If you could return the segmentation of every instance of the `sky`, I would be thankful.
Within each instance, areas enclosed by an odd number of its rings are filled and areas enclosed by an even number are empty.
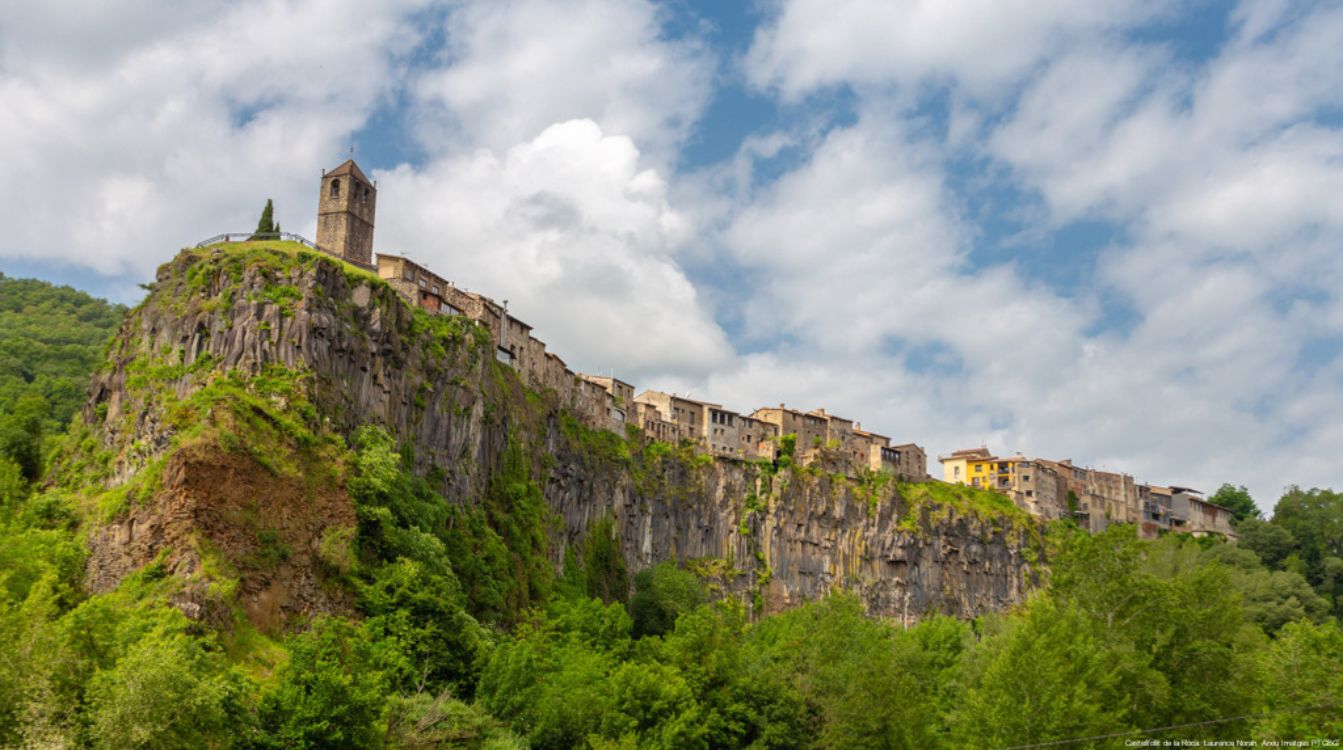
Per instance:
[[[139,0],[6,4],[0,16],[0,272],[50,279],[128,304],[179,249],[218,233],[249,230],[269,197],[285,230],[313,237],[319,175],[351,154],[379,185],[375,250],[408,255],[456,283],[509,303],[571,367],[749,410],[779,403],[840,414],[935,456],[968,446],[1054,458],[1132,474],[1139,481],[1214,490],[1224,482],[1247,486],[1266,511],[1287,485],[1343,487],[1343,2],[1155,2],[1143,0],[766,0],[726,3],[709,0],[225,0],[172,4]]]

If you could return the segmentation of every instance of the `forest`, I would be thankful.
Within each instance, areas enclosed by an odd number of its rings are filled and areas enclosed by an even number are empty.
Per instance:
[[[544,557],[548,511],[522,451],[510,451],[480,501],[467,509],[444,502],[387,432],[368,426],[350,438],[341,456],[358,517],[356,538],[325,555],[333,579],[351,594],[351,616],[324,615],[284,633],[262,633],[238,615],[229,628],[206,627],[171,605],[174,579],[161,564],[146,565],[110,593],[91,595],[82,586],[87,555],[77,500],[46,479],[83,401],[83,388],[125,310],[67,288],[0,277],[0,746],[12,747],[187,748],[921,748],[1123,747],[1132,740],[1343,740],[1343,494],[1329,489],[1288,487],[1265,519],[1244,489],[1227,483],[1214,497],[1237,508],[1238,543],[1172,534],[1147,542],[1121,524],[1094,536],[1058,521],[1046,530],[1049,565],[1044,584],[1017,608],[967,622],[931,613],[909,629],[865,616],[862,601],[843,593],[752,622],[743,603],[719,596],[694,566],[665,563],[640,572],[625,570],[614,536],[599,525],[558,574]]]

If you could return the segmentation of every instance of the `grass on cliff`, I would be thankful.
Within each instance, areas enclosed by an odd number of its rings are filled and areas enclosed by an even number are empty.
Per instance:
[[[908,505],[899,527],[906,531],[919,531],[926,512],[928,523],[946,521],[953,511],[995,524],[1002,530],[1032,531],[1038,536],[1040,522],[1001,493],[960,484],[950,484],[934,480],[921,483],[897,483],[896,487]]]

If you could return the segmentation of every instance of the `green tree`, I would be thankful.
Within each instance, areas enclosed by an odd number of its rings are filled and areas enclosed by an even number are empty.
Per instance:
[[[633,632],[636,637],[667,634],[672,631],[679,616],[694,609],[704,602],[706,597],[703,585],[692,573],[681,569],[671,562],[664,562],[638,573],[635,577],[635,593],[630,599],[628,608],[633,622]]]
[[[316,619],[310,629],[288,641],[289,660],[279,671],[276,684],[261,697],[259,718],[263,745],[278,748],[374,748],[380,746],[382,733],[379,720],[385,700],[386,684],[380,665],[382,661],[373,642],[360,627],[337,618],[325,616]]]
[[[0,518],[4,518],[16,510],[20,502],[28,496],[28,484],[25,479],[20,465],[7,456],[0,455]]]
[[[815,746],[825,748],[923,748],[937,743],[941,717],[935,709],[943,677],[938,666],[944,663],[923,650],[923,638],[899,633],[886,624],[866,617],[862,602],[853,596],[832,596],[825,600],[763,621],[753,628],[749,642],[775,663],[773,679],[790,683],[802,699],[802,712],[783,718],[798,728],[811,724],[814,738],[795,732],[793,746]]]
[[[36,394],[29,394],[22,397],[13,407],[9,414],[0,416],[0,458],[8,458],[19,466],[24,478],[31,482],[40,478],[44,472],[45,456],[43,443],[44,431],[44,421],[51,409],[45,398]]]
[[[272,200],[268,198],[259,219],[255,235],[267,235],[275,233],[277,230],[273,217],[273,205]]]
[[[456,695],[469,698],[473,692],[486,635],[482,628],[465,610],[465,601],[456,578],[449,572],[433,571],[414,561],[403,559],[378,567],[357,588],[357,600],[360,610],[369,616],[364,625],[374,639],[388,639],[400,644],[400,653],[404,658],[389,674],[392,683],[406,693],[422,688],[436,691],[449,687]]]
[[[1268,739],[1317,739],[1343,737],[1343,644],[1343,633],[1335,620],[1321,624],[1297,622],[1287,624],[1261,656],[1261,694],[1268,714],[1255,723],[1253,736]]]
[[[1329,613],[1330,603],[1316,593],[1300,574],[1289,571],[1272,571],[1265,568],[1256,554],[1238,546],[1223,544],[1211,548],[1204,553],[1204,559],[1225,566],[1231,570],[1231,585],[1240,594],[1246,616],[1271,635],[1288,623],[1301,620],[1320,621]]]
[[[249,720],[243,701],[247,687],[243,677],[228,667],[220,654],[205,650],[204,639],[178,634],[144,638],[132,645],[111,669],[95,673],[87,687],[88,715],[95,747],[116,750],[127,748],[218,748],[234,746],[236,738],[247,736]]]
[[[1207,499],[1212,503],[1233,510],[1234,520],[1238,522],[1248,518],[1259,518],[1261,513],[1245,486],[1234,486],[1228,483],[1224,483]]]
[[[1126,649],[1108,649],[1101,623],[1073,604],[1060,603],[1043,594],[1033,601],[1022,618],[1010,618],[970,654],[964,668],[962,705],[952,714],[952,727],[958,746],[987,748],[1033,743],[1117,732],[1131,727],[1126,718],[1128,701],[1124,700],[1125,677],[1132,672],[1123,663]]]
[[[1306,490],[1293,486],[1284,494],[1275,507],[1272,523],[1288,530],[1297,543],[1295,555],[1299,561],[1301,571],[1318,592],[1334,604],[1334,614],[1343,614],[1343,604],[1340,600],[1343,595],[1343,493],[1317,488]],[[1283,561],[1283,567],[1291,569],[1291,557]]]
[[[1273,568],[1281,568],[1285,559],[1295,551],[1297,543],[1291,532],[1283,525],[1254,518],[1248,518],[1237,524],[1237,545],[1252,552],[1266,565]]]

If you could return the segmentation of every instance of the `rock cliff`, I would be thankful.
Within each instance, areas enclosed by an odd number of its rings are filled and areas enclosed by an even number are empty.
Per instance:
[[[900,485],[880,474],[853,480],[817,467],[778,466],[709,459],[685,448],[649,443],[636,434],[614,436],[577,424],[550,393],[528,391],[508,367],[495,361],[483,330],[463,317],[433,316],[411,307],[375,276],[327,257],[281,243],[249,243],[244,246],[185,251],[160,269],[153,292],[123,323],[104,368],[95,377],[83,415],[85,435],[65,457],[57,477],[85,498],[92,522],[87,585],[104,591],[151,562],[190,582],[178,599],[187,614],[208,618],[220,598],[235,597],[253,622],[266,626],[313,612],[347,610],[349,597],[330,582],[341,563],[332,543],[353,534],[356,511],[345,487],[345,440],[364,424],[380,425],[412,451],[414,467],[451,503],[469,506],[485,493],[509,445],[522,445],[554,517],[549,554],[558,571],[568,551],[580,550],[595,521],[610,520],[628,569],[634,572],[664,560],[683,561],[726,594],[741,596],[755,612],[778,610],[841,588],[857,592],[876,616],[913,619],[932,610],[966,617],[1014,604],[1035,583],[1041,552],[1039,529],[1028,517],[994,496],[933,485]]]

